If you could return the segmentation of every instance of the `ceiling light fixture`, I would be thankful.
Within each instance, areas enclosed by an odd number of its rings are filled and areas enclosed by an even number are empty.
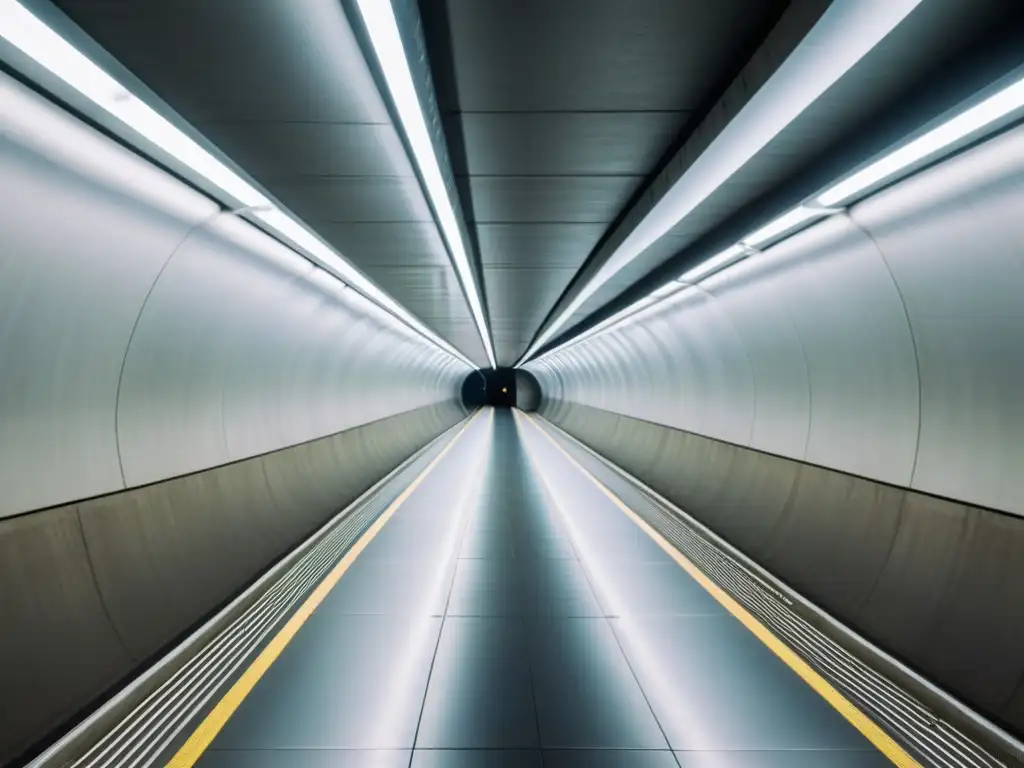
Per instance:
[[[565,349],[605,332],[624,326],[635,321],[644,311],[660,305],[671,296],[679,295],[682,290],[694,287],[677,281],[673,281],[638,300],[563,344],[541,355],[536,361],[540,361],[557,350]]]
[[[922,163],[949,153],[964,142],[979,138],[985,129],[992,129],[1024,112],[1024,76],[917,138],[895,149],[803,204],[786,212],[709,259],[683,273],[675,285],[684,286],[698,283],[754,254],[759,254],[764,246],[788,238],[811,224],[845,210],[844,206],[865,196],[881,184],[905,177]],[[638,302],[604,322],[544,354],[540,359],[618,325],[626,316],[633,317],[642,306]],[[678,291],[670,289],[671,283],[652,292],[646,299],[660,301]]]
[[[695,283],[728,266],[748,256],[748,251],[739,244],[735,244],[709,259],[684,273],[680,278],[683,282]]]
[[[892,179],[920,163],[949,150],[962,141],[968,140],[999,121],[1024,108],[1024,78],[1021,78],[981,102],[867,166],[863,169],[828,189],[817,198],[817,202],[824,206],[833,206],[845,203],[884,182]]]
[[[453,203],[445,183],[409,65],[391,0],[355,0],[361,15],[393,101],[443,232],[491,366],[496,367],[490,336],[473,270],[463,241]]]
[[[140,136],[179,161],[210,184],[227,198],[233,210],[253,216],[333,275],[397,318],[433,344],[470,367],[475,367],[465,356],[423,324],[299,221],[276,207],[268,197],[125,87],[16,0],[0,0],[0,37],[111,115]]]
[[[557,333],[591,296],[612,277],[666,234],[727,181],[876,46],[920,4],[921,0],[880,0],[876,2],[833,3],[786,60],[636,226],[567,307],[547,326],[516,365],[523,363]]]
[[[762,227],[743,238],[738,247],[747,246],[751,248],[760,248],[783,235],[823,217],[828,215],[827,211],[820,208],[809,208],[801,205],[778,217]]]
[[[28,10],[16,0],[0,0],[0,35],[16,48],[126,125],[166,152],[176,157],[243,207],[258,207],[270,204],[268,199],[122,85]]]

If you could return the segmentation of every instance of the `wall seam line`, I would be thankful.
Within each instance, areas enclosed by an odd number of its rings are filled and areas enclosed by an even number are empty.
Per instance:
[[[218,209],[215,213],[193,224],[171,251],[153,280],[140,306],[127,341],[119,372],[117,386],[115,392],[114,429],[115,443],[123,489],[129,489],[126,477],[123,460],[119,426],[120,418],[120,402],[124,375],[131,348],[140,322],[152,294],[167,268],[175,256],[196,231],[208,225],[222,214],[223,210]]]
[[[747,441],[747,447],[753,447],[753,439],[757,421],[758,389],[755,370],[748,346],[737,325],[729,313],[724,307],[716,295],[698,283],[693,286],[708,298],[710,302],[725,319],[731,328],[744,354],[749,372],[753,398],[751,420]]]
[[[112,615],[99,582],[96,572],[93,559],[85,530],[80,507],[76,505],[75,512],[75,517],[78,524],[80,534],[91,579],[104,615],[119,645],[129,660],[134,663],[140,661],[129,649]]]
[[[907,304],[901,288],[895,276],[882,248],[872,233],[855,219],[850,212],[846,211],[842,215],[853,227],[865,235],[874,247],[880,258],[899,298],[907,324],[909,334],[914,355],[917,390],[917,418],[914,455],[910,475],[907,482],[907,489],[913,489],[920,451],[922,424],[922,384],[920,362],[916,336]]]

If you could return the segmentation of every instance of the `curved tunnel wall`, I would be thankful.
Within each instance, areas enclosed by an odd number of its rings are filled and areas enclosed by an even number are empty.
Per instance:
[[[582,342],[528,366],[543,388],[542,414],[645,481],[825,608],[1019,734],[1024,733],[1024,518],[1024,216],[1024,128],[1017,127],[892,187],[651,310],[644,320]]]
[[[7,702],[0,726],[0,764],[23,750],[130,674],[421,446],[466,416],[458,392],[467,369],[286,248],[8,77],[0,75],[0,489],[0,687]]]
[[[527,412],[536,411],[541,401],[541,393],[539,383],[534,375],[528,371],[518,368],[515,372],[516,392],[516,407]]]

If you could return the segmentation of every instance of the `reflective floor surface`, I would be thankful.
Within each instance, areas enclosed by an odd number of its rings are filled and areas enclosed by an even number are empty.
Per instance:
[[[538,430],[544,425],[507,410],[487,411],[474,421],[362,553],[244,701],[197,764],[205,768],[348,768],[602,767],[643,768],[779,768],[884,766],[889,761],[655,544]]]

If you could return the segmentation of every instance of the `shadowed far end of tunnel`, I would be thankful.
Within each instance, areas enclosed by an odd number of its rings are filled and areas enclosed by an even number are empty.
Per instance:
[[[539,405],[541,396],[540,386],[535,376],[527,371],[510,368],[499,368],[495,369],[479,369],[469,374],[463,382],[461,391],[463,405],[469,409],[487,406],[511,408],[516,407],[525,411],[535,411]]]

